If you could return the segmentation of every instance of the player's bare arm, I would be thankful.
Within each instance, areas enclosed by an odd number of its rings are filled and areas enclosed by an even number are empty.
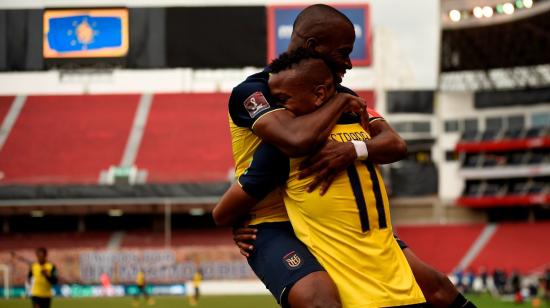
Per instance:
[[[297,157],[306,155],[317,149],[325,143],[330,132],[343,112],[348,111],[357,111],[365,108],[365,103],[361,98],[345,93],[338,93],[320,108],[314,112],[303,116],[295,116],[292,112],[285,110],[269,113],[259,119],[253,126],[254,133],[263,140],[277,147],[289,157]]]
[[[400,160],[406,157],[407,153],[407,147],[406,143],[392,127],[384,120],[375,120],[369,124],[369,129],[373,138],[365,141],[368,151],[368,160],[376,164],[389,164]]]
[[[212,215],[216,224],[220,226],[233,226],[242,221],[249,212],[252,207],[258,203],[258,200],[247,194],[239,185],[235,183],[223,195],[213,210]]]
[[[353,146],[350,142],[343,143],[330,141],[316,153],[305,160],[301,166],[302,170],[300,177],[304,178],[312,174],[316,174],[315,179],[309,187],[310,192],[320,185],[320,193],[324,194],[337,174],[345,169],[357,159],[357,156]],[[372,138],[365,141],[368,151],[368,160],[376,164],[389,164],[403,159],[407,153],[407,147],[405,142],[386,121],[379,119],[371,122],[368,127]]]
[[[245,217],[249,212],[252,207],[258,203],[258,200],[248,194],[236,183],[227,190],[213,210],[212,215],[216,224],[220,226],[240,226]],[[257,229],[244,227],[234,227],[234,238],[235,242],[239,248],[241,254],[246,257],[249,257],[249,251],[253,250],[253,245],[249,243],[256,239]]]

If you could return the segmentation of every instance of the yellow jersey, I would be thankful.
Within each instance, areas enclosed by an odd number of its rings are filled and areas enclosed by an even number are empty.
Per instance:
[[[145,284],[145,275],[143,271],[138,271],[137,275],[136,276],[136,284],[139,286],[144,286]]]
[[[307,189],[314,176],[297,180],[299,165],[303,159],[289,159],[271,145],[263,144],[257,149],[252,166],[249,169],[250,177],[244,176],[239,179],[248,193],[252,187],[274,186],[279,173],[287,172],[286,188],[284,192],[284,202],[292,225],[297,236],[308,248],[330,275],[337,287],[344,307],[349,308],[384,307],[416,304],[425,302],[424,297],[415,279],[404,255],[393,235],[388,199],[378,167],[369,162],[359,161],[337,176],[325,195],[321,196],[318,189],[308,194]],[[329,138],[341,142],[370,138],[367,132],[358,124],[337,124]],[[257,179],[265,178],[264,184]]]
[[[232,151],[235,164],[235,176],[237,180],[244,173],[251,163],[253,155],[261,141],[261,139],[253,133],[252,129],[257,120],[266,114],[272,112],[283,109],[272,102],[276,101],[271,97],[267,83],[269,76],[267,70],[250,76],[245,81],[233,89],[229,101],[229,122],[232,145]],[[280,192],[274,191],[261,200],[258,204],[253,207],[250,212],[247,224],[252,225],[271,222],[275,222],[288,221],[288,217],[284,208]]]
[[[53,284],[57,282],[57,275],[55,266],[51,262],[46,262],[43,264],[36,262],[31,265],[29,273],[30,286],[30,290],[31,296],[47,298],[52,297],[52,288]],[[42,272],[44,270],[51,277],[49,281],[46,277]]]
[[[193,286],[196,288],[200,287],[200,285],[202,281],[202,274],[199,272],[195,272],[192,279]]]

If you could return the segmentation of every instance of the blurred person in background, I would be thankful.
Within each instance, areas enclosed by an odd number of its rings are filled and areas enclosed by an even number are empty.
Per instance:
[[[465,293],[472,292],[475,278],[475,276],[474,272],[472,268],[467,268],[466,272],[464,273],[465,285]]]
[[[481,266],[479,269],[478,274],[481,280],[481,284],[482,290],[483,292],[487,290],[487,281],[488,275],[487,270],[485,266]]]
[[[153,298],[150,298],[148,292],[147,294],[146,285],[145,274],[144,270],[141,268],[137,271],[136,278],[136,285],[138,290],[137,294],[134,295],[134,306],[137,306],[139,303],[139,298],[142,294],[144,298],[149,305],[153,305],[155,303],[154,302]]]
[[[100,276],[100,281],[102,285],[102,289],[104,297],[105,296],[111,296],[113,293],[110,278],[108,274],[106,273],[102,273]]]
[[[546,267],[544,274],[542,278],[542,283],[544,294],[544,299],[548,302],[550,302],[550,266]]]
[[[36,249],[35,253],[36,253],[37,262],[32,263],[28,275],[28,279],[30,286],[30,290],[32,305],[33,308],[50,308],[53,292],[52,287],[58,283],[58,277],[57,270],[54,264],[48,261],[47,260],[47,249],[42,247]]]
[[[518,271],[517,270],[513,270],[510,277],[510,283],[511,289],[514,295],[514,301],[519,304],[523,302],[523,297],[521,293],[521,277]]]
[[[198,303],[200,295],[200,289],[203,278],[202,270],[199,268],[194,274],[192,278],[192,283],[194,290],[193,296],[189,297],[189,301],[192,306],[196,306]]]

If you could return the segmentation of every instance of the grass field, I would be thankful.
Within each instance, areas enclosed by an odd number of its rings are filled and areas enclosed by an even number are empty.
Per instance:
[[[142,300],[138,306],[134,306],[132,298],[128,297],[118,298],[87,298],[71,299],[55,298],[52,304],[52,308],[122,308],[126,307],[131,308],[135,307],[168,308],[176,307],[179,308],[196,307],[213,308],[277,308],[278,306],[272,297],[266,296],[206,296],[202,298],[197,306],[191,306],[186,298],[182,297],[155,297],[155,304],[151,306],[148,305]],[[496,300],[487,295],[468,295],[468,298],[474,302],[479,308],[500,308],[513,307],[517,308],[532,307],[530,303],[526,303],[519,305],[512,302],[507,302]],[[17,299],[13,300],[0,300],[0,308],[30,308],[30,301],[27,299]],[[550,307],[548,303],[541,305],[542,308]]]

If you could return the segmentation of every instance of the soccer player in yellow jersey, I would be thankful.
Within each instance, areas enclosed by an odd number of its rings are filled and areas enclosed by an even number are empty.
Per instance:
[[[339,174],[325,195],[321,196],[318,192],[308,193],[307,188],[313,178],[298,180],[298,169],[301,159],[289,159],[274,147],[264,143],[257,148],[250,167],[238,178],[243,191],[261,200],[266,193],[278,186],[287,178],[284,196],[284,202],[297,237],[305,244],[336,283],[343,306],[351,308],[376,307],[387,307],[422,304],[425,300],[404,256],[393,235],[389,213],[389,206],[380,174],[374,164],[359,162],[349,168],[347,174]],[[319,55],[305,49],[298,49],[280,57],[270,65],[272,75],[269,81],[270,92],[281,100],[296,115],[312,112],[334,94],[336,87],[332,72]],[[341,118],[329,137],[335,141],[362,140],[371,138],[352,114]],[[282,261],[295,268],[308,265],[303,252],[289,251]],[[235,202],[237,207],[255,200],[241,193],[244,198],[223,196],[221,206],[228,206],[226,201]]]
[[[194,289],[194,293],[192,297],[190,297],[190,304],[194,306],[197,305],[200,295],[200,288],[203,278],[202,272],[199,268],[194,274],[192,278],[192,284]]]
[[[154,302],[153,298],[150,298],[148,292],[147,294],[146,286],[145,271],[141,268],[137,271],[136,278],[136,285],[138,289],[137,293],[134,296],[134,306],[137,306],[139,303],[139,296],[142,294],[146,301],[149,305],[153,305],[155,303]]]
[[[364,144],[347,142],[327,142],[330,133],[343,111],[349,109],[352,101],[340,93],[310,114],[298,116],[278,105],[276,100],[271,94],[268,87],[269,69],[248,77],[243,83],[233,89],[229,103],[229,118],[237,178],[246,169],[261,140],[269,142],[290,157],[295,157],[313,154],[303,174],[316,174],[310,188],[320,185],[321,191],[325,191],[337,174],[353,164],[357,157],[357,148],[368,147],[369,161],[378,164],[395,162],[406,155],[406,145],[385,121],[372,121],[369,126],[373,139],[364,140]],[[234,238],[244,255],[257,254],[260,250],[265,258],[271,254],[269,260],[257,264],[256,271],[273,294],[282,305],[289,304],[293,307],[339,307],[339,300],[332,281],[326,274],[314,267],[284,273],[284,268],[271,267],[277,254],[282,252],[274,248],[283,242],[298,245],[284,213],[276,209],[280,203],[261,200],[263,204],[252,209],[248,228],[235,229]],[[355,37],[353,25],[344,14],[327,5],[317,4],[305,8],[295,20],[288,50],[291,51],[301,47],[316,51],[330,58],[337,65],[337,77],[341,78],[351,66],[350,55]],[[403,242],[399,243],[425,295],[434,307],[462,307],[466,301],[447,278],[420,260]],[[355,94],[350,90],[339,86],[338,92]],[[257,257],[248,257],[250,262]],[[255,243],[247,243],[250,239]],[[272,272],[280,272],[277,276]]]
[[[30,285],[30,291],[33,308],[49,308],[51,304],[52,294],[52,286],[58,283],[57,269],[51,262],[47,261],[47,249],[42,247],[36,249],[36,254],[37,262],[32,263],[28,274],[28,278]]]

